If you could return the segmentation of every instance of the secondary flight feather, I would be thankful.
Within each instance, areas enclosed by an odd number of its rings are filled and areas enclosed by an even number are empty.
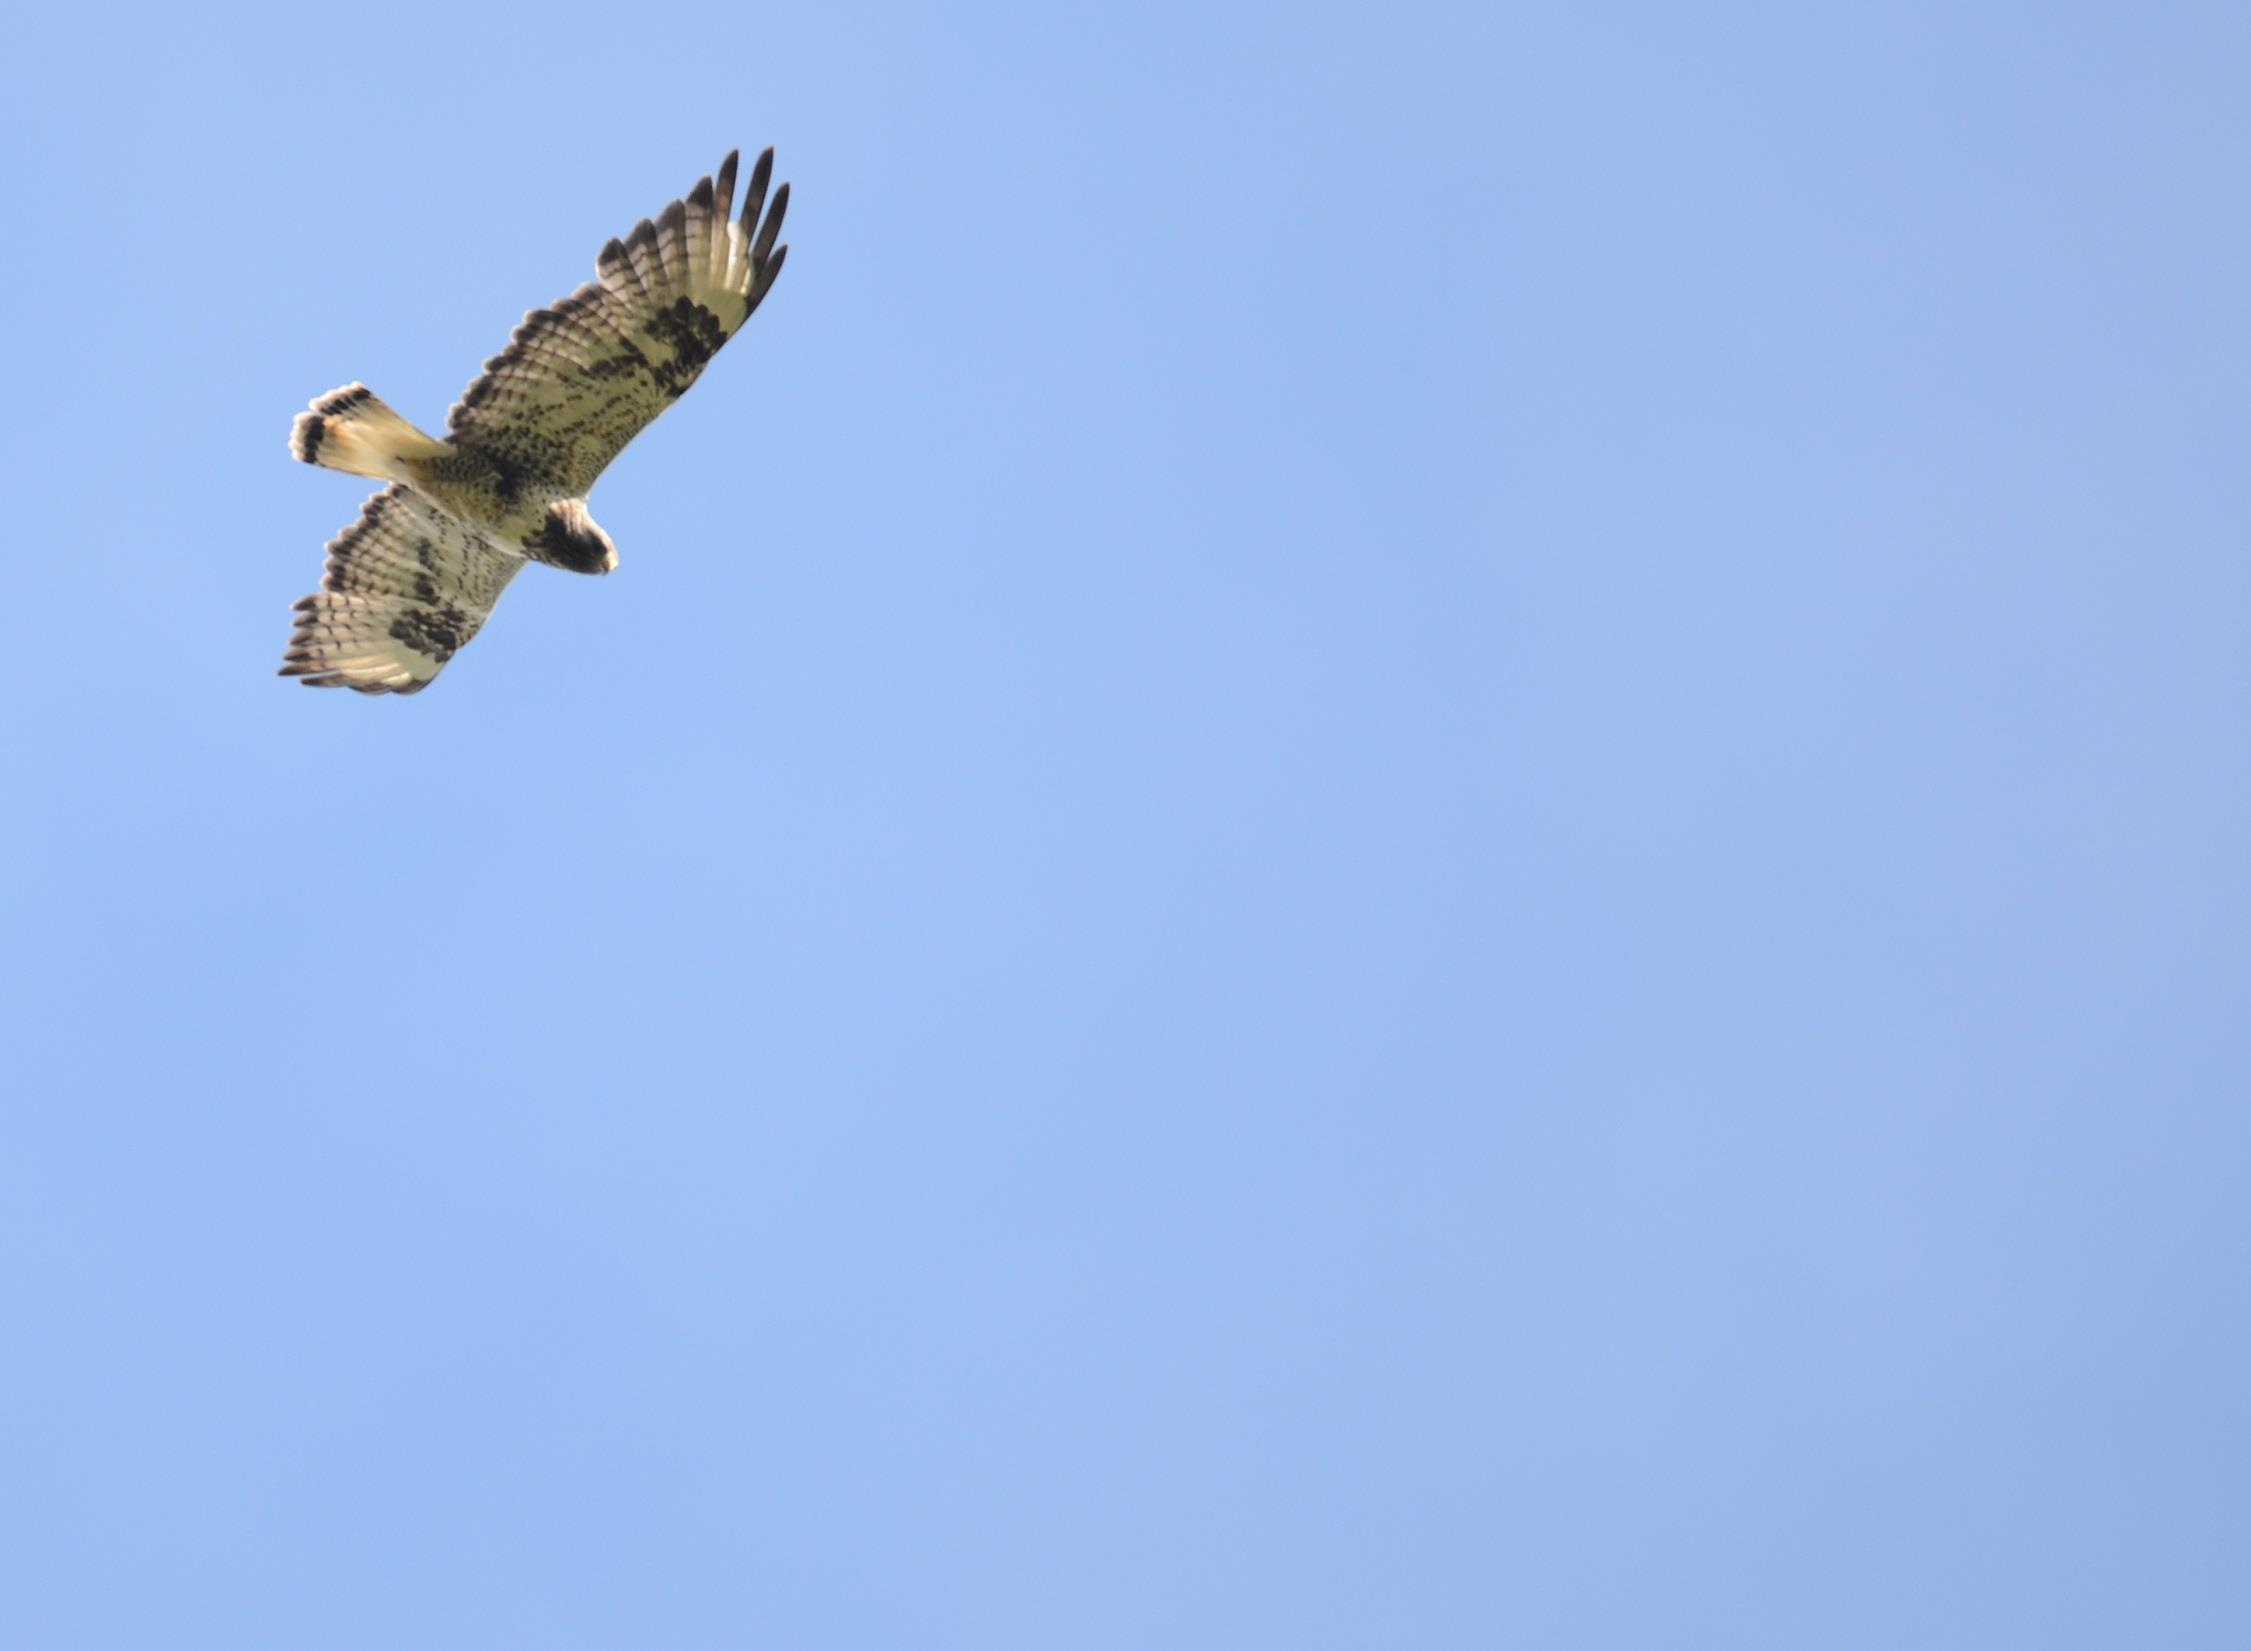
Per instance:
[[[295,420],[289,449],[301,461],[391,483],[364,504],[359,520],[330,542],[321,590],[300,600],[281,674],[317,686],[403,694],[421,691],[481,628],[514,574],[530,560],[578,573],[607,573],[617,566],[616,548],[587,511],[586,494],[616,455],[684,392],[757,308],[782,269],[788,246],[776,244],[790,193],[786,181],[767,199],[774,151],[767,149],[753,166],[739,218],[733,212],[738,156],[597,256],[597,278],[548,308],[531,312],[449,414],[445,439],[425,435],[357,382],[322,397]]]

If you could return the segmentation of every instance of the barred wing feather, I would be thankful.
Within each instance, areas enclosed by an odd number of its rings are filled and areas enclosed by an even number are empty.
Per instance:
[[[731,217],[738,157],[731,152],[717,172],[622,240],[611,240],[598,255],[597,278],[547,309],[531,312],[448,416],[455,446],[490,453],[504,469],[565,496],[583,497],[618,452],[691,386],[714,355],[756,309],[780,271],[788,248],[776,243],[789,199],[786,182],[766,201],[774,153],[769,147],[754,164],[740,218]]]
[[[414,693],[425,687],[481,627],[525,558],[403,484],[395,484],[367,501],[358,520],[330,542],[321,590],[295,604],[296,619],[281,674],[302,678],[308,685],[350,687],[365,693]]]

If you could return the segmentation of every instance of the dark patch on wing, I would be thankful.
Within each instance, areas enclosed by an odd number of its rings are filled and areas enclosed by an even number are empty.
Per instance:
[[[654,315],[642,327],[643,334],[667,346],[672,358],[651,368],[652,375],[666,396],[677,399],[697,378],[728,337],[716,314],[684,295]]]
[[[492,468],[494,479],[494,492],[504,508],[512,509],[524,496],[529,480],[528,468],[504,448],[488,447],[484,455]]]
[[[441,606],[403,609],[393,620],[387,632],[391,637],[442,665],[450,659],[465,639],[476,628],[466,613],[451,604]]]
[[[423,602],[436,603],[440,601],[439,589],[435,575],[439,572],[435,541],[426,535],[418,538],[412,548],[412,553],[420,571],[411,574],[411,584],[414,595]]]

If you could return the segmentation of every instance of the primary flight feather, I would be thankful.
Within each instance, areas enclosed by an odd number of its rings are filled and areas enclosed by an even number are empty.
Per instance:
[[[661,213],[600,250],[596,281],[528,316],[450,412],[444,440],[424,434],[357,383],[323,396],[295,420],[289,448],[304,462],[390,482],[330,544],[320,591],[301,599],[281,673],[314,685],[377,693],[419,692],[482,627],[512,576],[530,559],[579,573],[606,573],[618,565],[615,547],[587,511],[586,494],[617,454],[688,388],[761,302],[782,268],[788,247],[776,244],[790,193],[785,182],[767,199],[773,152],[769,147],[753,165],[740,218],[732,214],[738,154]]]

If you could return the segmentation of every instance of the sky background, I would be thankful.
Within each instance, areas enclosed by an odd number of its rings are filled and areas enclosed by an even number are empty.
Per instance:
[[[0,813],[0,1643],[48,1651],[483,1648],[2239,1647],[2251,1639],[2251,776],[2248,11],[2239,5],[1422,6],[1374,8],[1149,5],[1064,15],[1015,7],[46,9],[17,20],[0,83],[11,389],[1,416],[11,688]],[[747,332],[594,494],[624,565],[606,581],[532,570],[428,694],[375,701],[276,680],[289,610],[367,486],[288,462],[290,416],[355,378],[430,428],[517,321],[735,146],[774,144],[793,192],[788,271]]]

